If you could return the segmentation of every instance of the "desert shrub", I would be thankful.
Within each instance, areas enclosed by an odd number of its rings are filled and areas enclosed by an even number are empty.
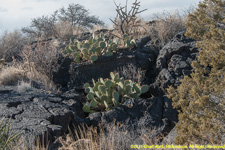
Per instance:
[[[55,25],[57,21],[57,10],[53,15],[49,16],[45,16],[34,18],[32,19],[30,27],[26,27],[22,28],[22,32],[26,34],[29,37],[34,40],[41,39],[46,39],[50,38],[55,37],[56,33],[56,30]]]
[[[177,124],[177,132],[176,143],[181,144],[188,144],[192,143],[205,144],[224,144],[225,126],[224,124],[225,120],[225,58],[225,8],[225,2],[222,0],[205,0],[199,3],[198,8],[193,13],[188,16],[187,29],[186,36],[189,36],[197,40],[197,45],[200,49],[199,56],[197,57],[197,61],[193,61],[192,66],[194,68],[194,72],[189,76],[185,76],[183,80],[181,80],[181,85],[176,88],[169,87],[168,91],[168,95],[173,101],[173,106],[179,110],[179,124]]]
[[[45,40],[51,38],[59,37],[63,39],[73,34],[74,30],[82,31],[86,31],[93,28],[96,25],[104,25],[104,22],[98,19],[98,17],[90,15],[89,11],[88,10],[84,8],[84,6],[77,4],[69,4],[68,8],[63,7],[58,10],[56,10],[53,14],[49,16],[45,16],[34,18],[32,19],[31,24],[29,27],[22,28],[22,32],[32,39],[32,41],[37,40]]]
[[[53,44],[52,41],[44,43],[41,42],[37,43],[37,45],[33,50],[31,46],[26,46],[23,51],[21,57],[22,55],[23,60],[23,64],[22,65],[23,69],[28,77],[32,80],[41,80],[47,87],[51,88],[51,86],[54,90],[53,77],[53,73],[57,71],[61,65],[63,63],[64,59],[61,54],[61,52],[57,46]]]
[[[89,83],[84,84],[85,91],[87,95],[88,102],[85,103],[83,107],[83,111],[89,113],[93,113],[93,112],[109,110],[115,107],[117,107],[124,103],[127,99],[132,98],[139,98],[141,94],[146,93],[148,90],[148,86],[146,85],[141,86],[140,83],[134,83],[134,82],[130,80],[126,80],[125,81],[123,77],[120,78],[118,73],[115,74],[111,72],[110,75],[111,79],[105,78],[107,79],[100,78],[96,83],[93,79],[93,87],[91,87]]]
[[[63,22],[61,21],[55,24],[57,25],[55,25],[56,31],[56,36],[62,40],[62,41],[69,40],[73,34],[73,29],[70,23],[71,22],[65,22],[67,21]]]
[[[131,80],[137,83],[142,83],[142,81],[143,81],[145,77],[145,72],[147,71],[140,69],[142,68],[137,68],[136,66],[132,64],[128,64],[127,66],[119,67],[114,71],[114,73],[118,72],[120,77],[122,77],[126,80]]]
[[[150,22],[150,29],[149,29],[151,37],[152,37],[156,44],[158,44],[162,47],[178,33],[185,30],[185,17],[180,15],[179,12],[172,14],[168,12],[165,12],[161,14],[155,14],[153,18],[153,21]]]
[[[69,22],[73,28],[77,28],[78,30],[82,30],[91,29],[96,25],[104,25],[104,23],[95,16],[91,16],[88,10],[84,8],[85,7],[79,4],[69,4],[68,8],[64,8],[59,9],[59,13],[58,17],[60,21],[65,22]]]
[[[26,44],[26,41],[24,37],[21,33],[20,31],[16,30],[12,32],[5,32],[0,38],[0,59],[4,59],[7,62],[14,60],[11,58],[14,57],[17,59],[20,59],[20,54],[23,48],[24,44]]]

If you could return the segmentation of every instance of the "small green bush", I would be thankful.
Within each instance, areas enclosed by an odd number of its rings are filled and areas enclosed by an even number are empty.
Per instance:
[[[93,86],[92,88],[88,82],[84,86],[86,94],[87,92],[87,97],[88,101],[83,107],[83,111],[89,113],[93,113],[93,112],[109,110],[120,105],[130,98],[139,98],[141,94],[146,93],[148,90],[148,86],[144,85],[140,87],[140,83],[134,83],[134,82],[130,80],[126,80],[125,81],[123,77],[120,78],[118,73],[115,74],[111,72],[110,74],[111,78],[111,80],[107,78],[106,79],[100,78],[96,83],[93,79]]]
[[[173,100],[173,106],[179,110],[179,124],[177,124],[177,131],[176,144],[224,144],[225,126],[224,124],[225,120],[225,52],[225,14],[224,10],[225,6],[225,1],[221,0],[205,0],[199,3],[199,8],[191,14],[190,14],[188,18],[186,35],[197,40],[197,45],[200,49],[199,56],[197,57],[197,61],[193,61],[192,64],[194,71],[190,76],[185,76],[183,80],[181,80],[181,85],[176,88],[172,87],[168,88],[168,97]]]

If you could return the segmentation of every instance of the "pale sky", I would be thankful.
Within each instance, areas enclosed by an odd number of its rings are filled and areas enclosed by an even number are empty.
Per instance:
[[[6,30],[11,31],[15,29],[19,29],[29,26],[32,18],[40,17],[43,15],[50,15],[56,10],[63,6],[67,8],[69,4],[73,3],[82,5],[89,10],[91,15],[96,15],[108,25],[111,23],[109,18],[114,19],[116,14],[115,10],[115,6],[113,0],[0,0],[0,34]],[[141,9],[149,9],[140,15],[146,19],[150,19],[154,13],[159,13],[165,11],[173,11],[177,10],[181,11],[188,8],[192,5],[196,6],[200,0],[137,0],[141,2]],[[125,4],[126,0],[115,0],[115,3],[123,5]],[[134,2],[134,0],[128,0],[128,4]]]

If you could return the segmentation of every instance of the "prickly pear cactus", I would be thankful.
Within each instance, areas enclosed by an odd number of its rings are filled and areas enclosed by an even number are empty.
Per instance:
[[[120,78],[118,73],[115,74],[111,72],[110,74],[111,78],[111,79],[105,78],[107,79],[100,78],[96,83],[93,79],[93,87],[92,85],[91,87],[89,83],[84,84],[85,91],[87,94],[87,98],[88,102],[84,104],[83,109],[84,112],[91,113],[101,111],[106,111],[118,106],[119,106],[127,100],[127,99],[132,98],[139,98],[141,94],[145,93],[149,90],[148,86],[144,85],[142,86],[138,83],[134,83],[133,81],[129,80],[124,80],[124,78]]]
[[[73,57],[75,62],[78,63],[82,62],[83,61],[87,61],[89,60],[93,62],[97,60],[99,56],[112,56],[116,51],[118,47],[117,44],[110,40],[107,41],[107,40],[103,38],[103,35],[97,35],[99,36],[94,36],[88,40],[82,41],[81,42],[77,40],[73,37],[70,39],[70,44],[65,48],[64,53],[65,54]]]

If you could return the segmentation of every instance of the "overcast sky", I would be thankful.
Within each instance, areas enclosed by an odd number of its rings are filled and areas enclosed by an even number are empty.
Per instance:
[[[102,20],[109,25],[110,23],[109,18],[114,18],[116,14],[115,10],[115,6],[113,0],[0,0],[0,34],[6,30],[11,31],[15,29],[20,29],[23,27],[29,26],[32,18],[40,17],[43,15],[50,15],[56,10],[62,7],[62,6],[66,7],[72,3],[83,5],[87,9],[90,11],[91,15],[96,15]],[[166,11],[171,11],[187,9],[191,5],[197,5],[200,0],[139,0],[141,3],[141,9],[149,9],[141,14],[143,18],[150,19],[152,14],[161,12]],[[125,4],[125,0],[114,0],[118,4]],[[134,0],[128,0],[128,4],[134,2]]]

